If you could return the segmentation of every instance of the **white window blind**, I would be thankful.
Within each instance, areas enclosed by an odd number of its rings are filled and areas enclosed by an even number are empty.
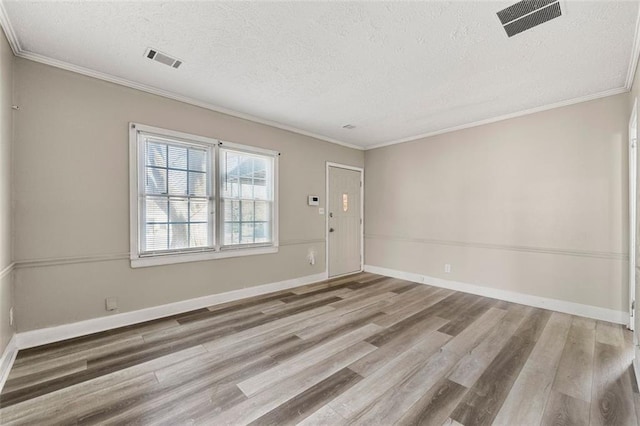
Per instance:
[[[212,247],[213,233],[212,204],[210,162],[211,148],[203,145],[188,144],[175,141],[160,139],[151,135],[141,134],[145,154],[143,200],[141,235],[141,252],[146,253]]]
[[[277,252],[277,168],[278,156],[276,152],[138,124],[131,123],[130,145],[131,165],[131,265],[137,267],[254,254]]]

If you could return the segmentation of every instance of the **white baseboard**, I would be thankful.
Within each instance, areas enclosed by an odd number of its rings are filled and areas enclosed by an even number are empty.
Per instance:
[[[368,272],[405,280],[449,289],[506,301],[565,313],[620,324],[628,324],[629,318],[628,313],[589,305],[531,295],[488,287],[432,277],[420,274],[402,271],[369,265],[365,265],[364,270]]]
[[[14,362],[18,352],[18,348],[16,344],[16,335],[14,334],[8,343],[5,349],[0,358],[0,392],[1,392],[7,379],[12,366]]]
[[[52,327],[17,333],[14,337],[17,349],[24,349],[86,335],[116,328],[152,320],[244,298],[256,296],[322,281],[327,279],[327,272],[311,275],[274,283],[266,284],[187,300],[98,318]]]

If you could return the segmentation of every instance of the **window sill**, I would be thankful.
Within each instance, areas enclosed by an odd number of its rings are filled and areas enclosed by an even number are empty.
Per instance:
[[[212,251],[192,253],[185,253],[167,254],[142,257],[131,257],[131,267],[135,268],[164,265],[192,262],[219,259],[237,257],[278,253],[278,246],[269,246],[267,247],[242,248],[220,251]]]

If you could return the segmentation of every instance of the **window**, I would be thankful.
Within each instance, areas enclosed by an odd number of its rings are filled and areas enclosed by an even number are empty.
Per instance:
[[[277,213],[276,180],[278,154],[270,151],[132,123],[130,139],[131,163],[131,267],[192,261],[245,255],[277,252]]]
[[[220,149],[221,184],[222,183],[221,193],[224,217],[223,222],[224,237],[223,244],[229,246],[248,244],[261,244],[271,242],[271,212],[273,208],[272,180],[273,158],[225,149]]]

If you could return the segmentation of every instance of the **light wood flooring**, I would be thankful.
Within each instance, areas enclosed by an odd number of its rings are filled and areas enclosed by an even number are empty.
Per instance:
[[[190,312],[176,316],[26,350],[20,351],[0,397],[0,424],[175,424],[327,425],[356,424],[370,425],[415,424],[442,425],[636,425],[640,410],[640,398],[631,367],[631,335],[622,326],[364,273],[352,276]]]

